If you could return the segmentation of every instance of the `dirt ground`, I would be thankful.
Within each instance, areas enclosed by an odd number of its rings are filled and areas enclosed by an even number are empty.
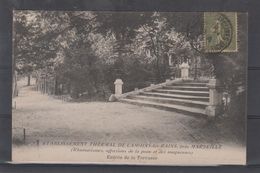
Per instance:
[[[218,127],[214,122],[210,122],[206,119],[198,118],[167,111],[159,110],[154,108],[144,107],[116,102],[87,102],[81,103],[65,102],[61,100],[53,98],[52,96],[44,95],[34,90],[34,86],[24,86],[20,89],[19,96],[13,100],[17,108],[13,110],[13,138],[14,144],[18,144],[24,140],[23,129],[25,129],[25,140],[27,144],[33,143],[37,140],[42,141],[52,140],[73,141],[104,141],[123,142],[140,143],[177,142],[208,143],[223,143],[221,142],[231,143],[236,142],[230,133]]]
[[[44,95],[34,90],[34,86],[24,86],[20,89],[19,96],[13,100],[16,106],[13,110],[13,140],[12,157],[14,162],[23,163],[94,163],[115,164],[113,163],[144,164],[174,165],[219,164],[245,164],[245,148],[226,127],[225,128],[215,121],[194,117],[148,107],[144,107],[116,102],[66,102],[48,95]],[[159,154],[156,160],[141,161],[139,160],[122,160],[121,156],[116,153],[122,150],[126,152],[133,149],[142,152],[153,152],[162,150],[173,153],[184,152],[189,154]],[[164,145],[169,147],[177,145],[189,147],[184,149],[174,149],[163,147],[160,149],[154,148],[130,147],[105,147],[91,146],[90,143],[105,143],[117,145],[121,143],[138,145]],[[79,148],[83,152],[74,151],[70,145],[45,145],[50,142],[75,143],[87,143],[87,145]],[[194,144],[197,146],[205,145],[222,146],[221,149],[196,149],[189,148]],[[146,158],[154,155],[147,153],[140,156]],[[110,160],[108,156],[113,158],[120,156],[118,159]],[[134,154],[130,155],[134,157],[138,157]]]

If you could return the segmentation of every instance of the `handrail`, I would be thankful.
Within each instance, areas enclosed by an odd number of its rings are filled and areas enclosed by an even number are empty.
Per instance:
[[[178,83],[183,81],[183,79],[179,78],[172,80],[166,80],[166,82],[158,84],[151,84],[151,86],[140,89],[133,91],[129,92],[119,95],[114,95],[117,100],[127,97],[127,96],[140,94],[140,93],[149,91],[163,87],[167,85],[170,85],[174,83]]]

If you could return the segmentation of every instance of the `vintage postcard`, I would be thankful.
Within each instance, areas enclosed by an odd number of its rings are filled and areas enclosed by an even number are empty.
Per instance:
[[[13,85],[12,116],[12,162],[17,163],[62,163],[105,164],[163,165],[246,165],[246,107],[247,83],[247,14],[234,12],[124,12],[102,11],[44,11],[14,10],[13,15]]]

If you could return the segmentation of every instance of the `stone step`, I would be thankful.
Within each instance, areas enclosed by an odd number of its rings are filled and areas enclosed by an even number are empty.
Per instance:
[[[140,95],[152,96],[157,97],[170,98],[185,99],[197,101],[200,101],[209,102],[209,97],[201,96],[195,96],[185,95],[169,94],[165,93],[151,92],[142,92],[144,93],[140,93]]]
[[[207,105],[208,107],[208,102],[198,101],[183,99],[172,98],[156,97],[151,96],[135,95],[137,96],[132,96],[129,98],[137,100],[143,100],[156,102],[161,103],[173,104],[186,106],[199,108],[204,109],[205,109]]]
[[[172,86],[166,86],[162,88],[167,89],[173,89],[182,90],[197,91],[209,91],[208,87],[203,86],[205,87],[197,86],[184,86],[178,85],[180,86],[176,86],[170,85]]]
[[[196,82],[183,82],[179,83],[175,83],[169,86],[191,86],[206,87],[207,85],[207,83],[198,82],[194,83]]]
[[[205,83],[205,84],[209,83],[209,80],[192,80],[187,82],[196,83]],[[185,84],[185,81],[184,82]]]
[[[156,108],[164,110],[172,111],[188,115],[199,116],[201,116],[206,117],[205,110],[205,109],[196,108],[179,105],[168,104],[164,103],[158,103],[149,101],[139,100],[130,99],[124,98],[125,99],[120,99],[120,102],[134,104],[134,105],[147,106]]]
[[[205,92],[207,91],[188,91],[184,90],[170,89],[165,89],[161,88],[163,89],[156,89],[151,91],[154,92],[164,93],[171,94],[182,95],[197,96],[203,96],[208,97],[209,95],[209,91]]]

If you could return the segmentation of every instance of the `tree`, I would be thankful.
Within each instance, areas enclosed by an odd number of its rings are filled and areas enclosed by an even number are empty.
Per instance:
[[[149,22],[144,23],[138,30],[138,34],[136,38],[137,45],[138,45],[135,49],[139,51],[139,52],[143,50],[148,51],[146,54],[151,59],[154,66],[155,71],[154,71],[157,82],[161,82],[167,78],[171,77],[171,71],[169,68],[169,58],[171,57],[174,62],[178,65],[178,63],[183,56],[189,57],[192,52],[195,52],[190,49],[189,43],[181,33],[176,32],[174,27],[168,24],[167,18],[162,14],[157,12],[152,15]]]
[[[114,38],[114,42],[113,47],[115,61],[114,64],[114,69],[115,69],[113,73],[114,78],[121,77],[119,78],[124,78],[126,74],[124,64],[125,59],[127,58],[127,54],[131,51],[128,46],[132,44],[134,40],[137,33],[136,29],[140,27],[143,23],[147,21],[152,13],[141,13],[135,12],[137,13],[123,12],[96,12],[96,21],[98,22],[97,29],[96,31],[102,34],[103,35],[109,35]]]
[[[171,73],[168,63],[168,58],[171,56],[176,66],[184,58],[191,59],[194,63],[198,57],[211,61],[214,67],[214,75],[221,79],[226,87],[229,86],[231,78],[243,80],[238,77],[230,77],[229,69],[224,70],[228,74],[223,75],[224,61],[228,64],[237,64],[241,67],[242,57],[233,62],[229,57],[234,55],[222,54],[208,54],[204,52],[202,43],[203,37],[203,13],[175,13],[153,12],[138,12],[134,13],[126,12],[63,12],[55,11],[51,12],[37,11],[18,12],[15,13],[14,22],[14,56],[16,64],[15,68],[20,75],[27,75],[36,72],[46,73],[69,86],[76,89],[70,89],[77,97],[86,91],[89,93],[95,93],[94,88],[91,92],[91,87],[101,88],[103,86],[110,89],[102,89],[113,91],[113,81],[117,78],[123,78],[128,92],[136,87],[145,87],[146,83],[156,79],[156,82],[161,82],[170,77]],[[92,74],[93,70],[99,76],[100,80],[91,79],[82,77]],[[82,88],[74,88],[83,81],[89,81],[90,87],[82,83]],[[79,79],[75,80],[76,73],[80,75]]]
[[[26,20],[29,14],[27,11],[27,13],[23,13],[19,12],[21,13],[15,13],[14,20],[14,29],[15,27],[14,36],[14,53],[13,57],[14,57],[13,63],[17,63],[13,65],[13,73],[15,77],[15,73],[17,70],[21,73],[27,74],[28,76],[28,85],[30,85],[30,79],[29,75],[33,68],[33,64],[30,63],[31,55],[29,49],[30,49],[32,33],[33,32],[28,29],[32,26]],[[17,84],[13,85],[16,86],[16,85]]]
[[[56,23],[53,21],[57,21],[57,18],[53,18],[53,16],[57,16],[56,12],[48,13],[41,11],[37,12],[29,11],[23,12],[25,11],[19,11],[14,13],[14,60],[15,64],[13,69],[17,70],[19,74],[28,76],[28,86],[30,83],[30,76],[32,72],[36,70],[41,69],[47,66],[52,66],[53,60],[56,56],[57,50],[59,46],[57,43],[56,36],[54,39],[54,29],[57,33],[57,22]]]

